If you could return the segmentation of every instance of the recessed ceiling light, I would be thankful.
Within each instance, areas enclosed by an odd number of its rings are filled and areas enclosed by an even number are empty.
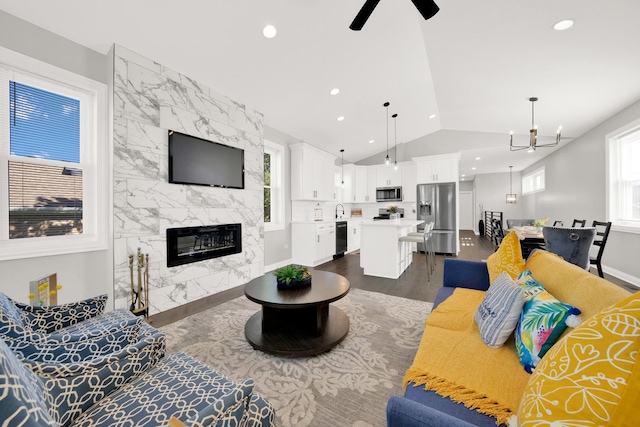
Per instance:
[[[553,29],[560,31],[566,30],[570,28],[574,25],[574,21],[570,19],[567,19],[559,21],[553,25]]]
[[[343,116],[339,116],[337,119],[337,121],[342,121],[346,118]]]
[[[482,158],[480,157],[476,157],[475,160],[479,160]]]
[[[461,181],[465,181],[465,179],[463,178],[461,178]]]
[[[369,144],[374,143],[374,142],[373,138],[372,140],[369,140]]]
[[[460,176],[464,177],[467,175],[463,174]]]
[[[275,37],[277,33],[277,32],[276,28],[272,25],[268,24],[270,25],[266,25],[263,29],[263,34],[265,37],[270,39]]]
[[[472,170],[476,170],[476,167],[472,167]]]
[[[437,115],[433,114],[429,116],[429,119],[432,119],[436,117],[436,116]]]
[[[340,91],[340,89],[338,88],[333,88],[330,92],[331,95],[337,95]]]
[[[531,149],[530,149],[526,151],[529,153],[533,153],[535,151]]]

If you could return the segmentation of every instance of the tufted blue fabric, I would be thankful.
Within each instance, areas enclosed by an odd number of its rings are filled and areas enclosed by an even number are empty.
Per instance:
[[[274,410],[265,399],[253,392],[254,380],[247,380],[239,384],[235,383],[184,353],[175,353],[149,369],[154,352],[141,342],[118,353],[77,364],[54,363],[50,364],[22,361],[0,339],[0,419],[6,427],[79,426],[90,427],[165,426],[172,415],[193,427],[210,426],[230,427],[234,426],[265,427],[274,426]]]
[[[85,413],[77,420],[74,426],[91,427],[124,426],[137,426],[141,427],[166,425],[171,415],[192,426],[209,425],[230,427],[235,426],[271,426],[274,422],[274,411],[270,404],[263,398],[251,392],[253,381],[238,385],[200,362],[183,353],[176,353],[169,356],[150,371],[133,382],[109,395],[96,406]],[[239,399],[236,405],[216,403],[215,408],[210,406],[229,393]]]
[[[107,297],[106,294],[77,302],[52,306],[33,306],[21,303],[11,300],[14,305],[21,310],[26,321],[24,326],[35,332],[50,333],[95,317],[103,313],[106,305]]]
[[[141,340],[158,354],[152,359],[156,362],[165,355],[165,343],[164,334],[126,310],[119,310],[103,313],[107,295],[85,300],[78,303],[55,306],[33,307],[16,302],[0,293],[0,336],[14,352],[26,359],[37,362],[79,362],[87,358],[115,353]]]

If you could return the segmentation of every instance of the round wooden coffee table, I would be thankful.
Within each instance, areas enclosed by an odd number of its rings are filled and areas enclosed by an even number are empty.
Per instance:
[[[274,273],[268,273],[251,281],[245,285],[245,294],[250,300],[262,305],[262,310],[253,315],[245,324],[245,335],[248,342],[257,350],[282,356],[297,357],[315,355],[329,350],[345,338],[349,330],[349,320],[344,312],[330,303],[341,299],[349,292],[350,283],[344,276],[329,272],[312,270],[312,286],[303,289],[289,290],[278,290]]]

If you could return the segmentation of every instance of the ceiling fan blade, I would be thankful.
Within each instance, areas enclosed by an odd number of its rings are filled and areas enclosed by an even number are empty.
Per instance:
[[[356,31],[360,31],[377,5],[380,0],[366,0],[365,4],[362,7],[349,27],[352,30]]]
[[[434,16],[440,9],[433,0],[412,0],[412,1],[418,10],[425,20],[427,20]]]

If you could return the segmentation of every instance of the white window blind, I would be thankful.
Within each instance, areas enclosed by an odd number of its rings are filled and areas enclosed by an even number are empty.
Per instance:
[[[82,169],[76,166],[71,168],[67,163],[80,164],[80,100],[17,82],[9,79],[10,151],[11,156],[24,161],[9,161],[8,166],[9,192],[9,239],[78,234],[82,233]],[[57,165],[31,163],[32,159],[46,159]]]
[[[523,176],[522,179],[522,193],[523,195],[537,192],[545,190],[545,171],[544,167]]]
[[[607,219],[613,223],[613,229],[619,231],[640,232],[640,120],[637,120],[607,135],[607,144],[608,166],[607,174],[608,188],[608,202]]]

